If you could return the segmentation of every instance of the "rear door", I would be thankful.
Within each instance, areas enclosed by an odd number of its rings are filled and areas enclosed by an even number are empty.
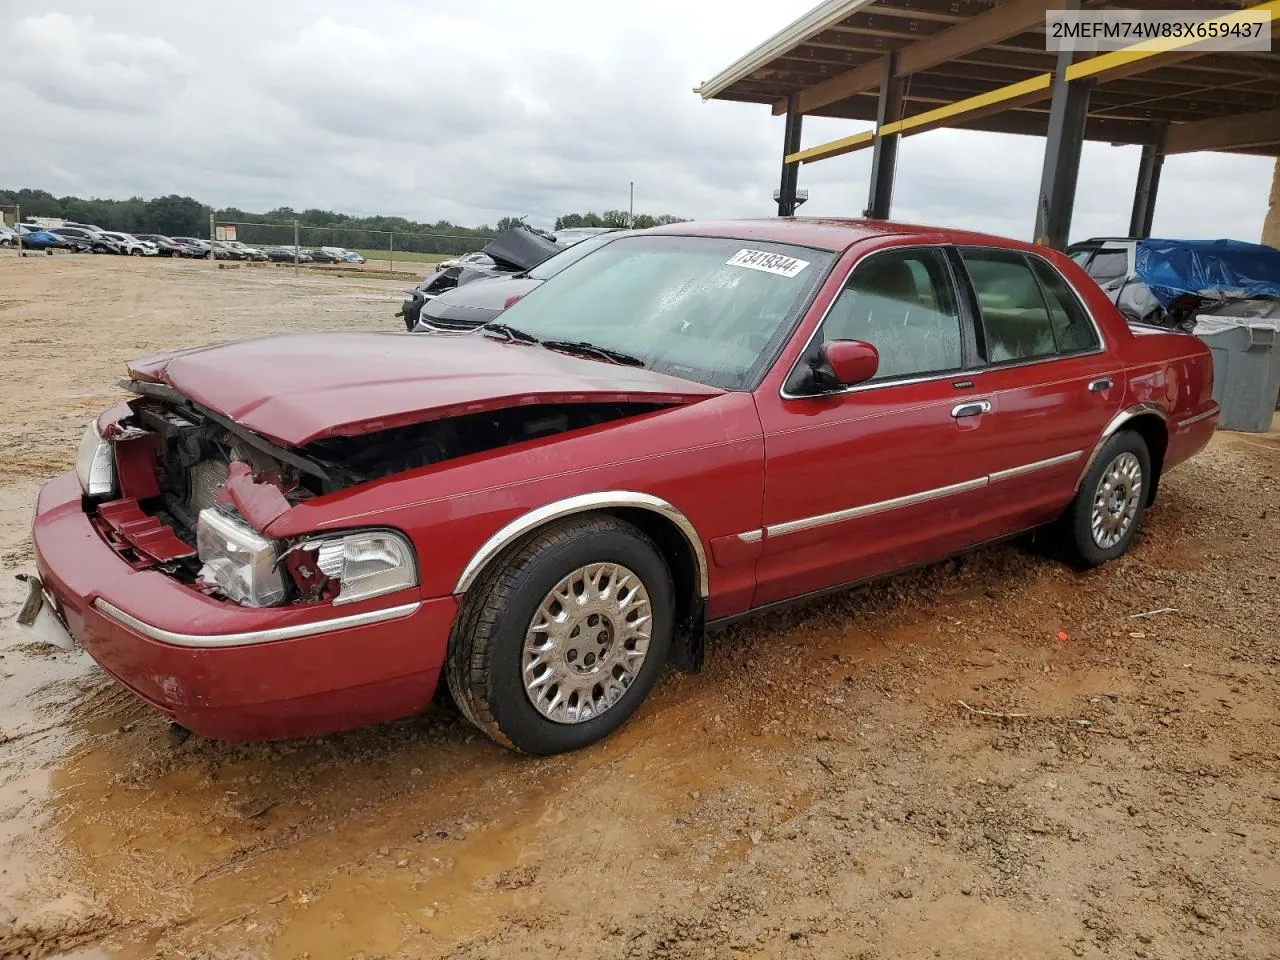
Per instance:
[[[998,410],[988,456],[991,504],[1001,512],[1007,533],[1053,519],[1073,497],[1075,484],[1096,441],[1121,404],[1125,386],[1123,368],[1105,349],[1101,334],[1080,297],[1049,260],[1036,254],[1000,248],[962,247],[959,251],[962,277],[968,280],[967,296],[978,319],[979,351],[985,366],[972,377],[977,388]]]

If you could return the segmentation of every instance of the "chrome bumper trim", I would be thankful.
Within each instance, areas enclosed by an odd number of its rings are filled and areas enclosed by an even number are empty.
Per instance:
[[[121,610],[102,598],[96,598],[93,605],[98,612],[136,633],[161,642],[179,646],[198,648],[218,648],[243,646],[304,637],[404,618],[416,613],[422,604],[415,602],[351,615],[263,630],[238,633],[205,635],[174,632],[148,624]]]
[[[1177,428],[1181,429],[1210,418],[1219,415],[1220,411],[1219,407],[1216,405],[1211,409],[1200,414],[1178,421]]]

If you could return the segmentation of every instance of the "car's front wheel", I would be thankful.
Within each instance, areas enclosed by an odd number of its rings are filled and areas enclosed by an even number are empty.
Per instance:
[[[497,741],[527,754],[552,754],[583,747],[607,735],[622,724],[651,690],[668,655],[674,623],[674,590],[669,570],[653,541],[635,526],[612,516],[600,515],[569,519],[534,535],[468,593],[451,641],[446,668],[449,688],[460,709],[476,726]]]
[[[1146,443],[1138,433],[1124,430],[1109,438],[1101,449],[1083,480],[1074,500],[1063,517],[1064,539],[1069,561],[1082,568],[1090,568],[1117,558],[1127,550],[1135,535],[1145,509],[1152,475],[1150,454]]]

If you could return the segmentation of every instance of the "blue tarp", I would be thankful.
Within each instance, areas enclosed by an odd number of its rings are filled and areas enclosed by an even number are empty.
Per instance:
[[[1239,298],[1280,298],[1280,250],[1268,246],[1227,239],[1206,241],[1148,239],[1137,242],[1136,274],[1165,309],[1180,294],[1196,294],[1212,299]]]

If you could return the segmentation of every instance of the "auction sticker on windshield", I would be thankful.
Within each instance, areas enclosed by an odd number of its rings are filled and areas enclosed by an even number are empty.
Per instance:
[[[787,277],[795,277],[808,266],[810,262],[779,254],[743,248],[733,255],[725,264],[757,270]]]

